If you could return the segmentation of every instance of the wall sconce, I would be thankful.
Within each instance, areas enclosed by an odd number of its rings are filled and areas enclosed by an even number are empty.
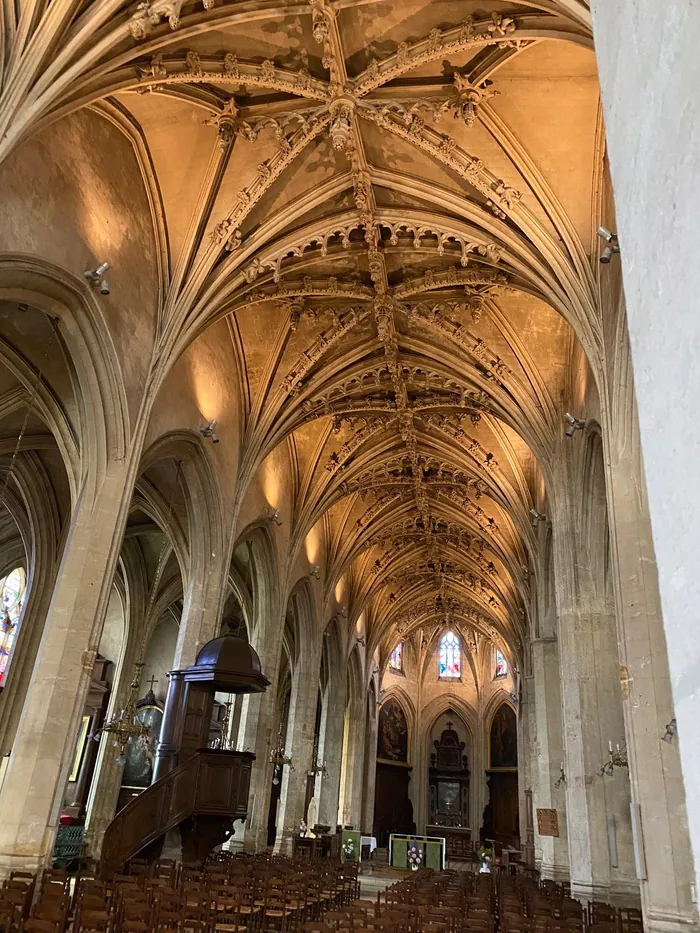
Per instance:
[[[613,256],[620,253],[619,241],[616,233],[612,232],[603,226],[600,226],[597,232],[598,236],[608,244],[603,251],[600,258],[600,263],[605,264],[609,264]]]
[[[309,576],[319,579],[320,577],[320,565],[313,565],[309,571]]]
[[[538,512],[536,509],[532,508],[529,511],[532,526],[536,529],[541,522],[547,522],[547,517],[543,514]]]
[[[273,522],[280,527],[283,523],[278,509],[271,507],[263,514],[265,520]]]
[[[559,787],[567,783],[566,779],[566,775],[564,769],[564,763],[562,760],[560,763],[560,774],[559,778],[555,782],[555,786]]]
[[[365,645],[365,636],[363,635],[358,635],[356,639],[356,644],[361,646],[364,647]]]
[[[675,717],[665,726],[665,733],[662,737],[662,741],[672,745],[674,739],[677,734],[677,722]]]
[[[615,767],[620,767],[629,768],[626,752],[626,746],[620,747],[619,742],[616,746],[616,750],[613,752],[612,742],[609,740],[609,759],[600,770],[599,773],[602,776],[607,775],[612,777]]]
[[[99,287],[101,295],[109,295],[110,291],[107,281],[103,278],[104,274],[110,267],[108,262],[104,261],[94,270],[85,270],[84,276],[90,285],[94,287]]]
[[[564,414],[565,428],[565,435],[568,437],[572,437],[577,430],[583,430],[586,426],[586,421],[576,418],[568,412]]]
[[[200,435],[204,438],[210,438],[213,444],[219,444],[219,439],[215,432],[217,421],[213,419],[209,424],[200,427],[199,430]]]

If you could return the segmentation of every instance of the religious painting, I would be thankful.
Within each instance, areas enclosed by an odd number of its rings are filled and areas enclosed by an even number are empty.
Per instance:
[[[68,780],[70,782],[76,782],[78,778],[81,763],[90,723],[90,716],[84,715],[82,718],[72,765]]]
[[[389,698],[381,707],[379,712],[377,757],[381,759],[405,763],[408,759],[408,729],[405,714],[400,704],[394,698]]]
[[[136,715],[140,722],[148,726],[149,730],[147,734],[140,736],[132,743],[127,746],[127,754],[122,779],[122,786],[134,788],[144,788],[150,786],[152,781],[156,748],[159,738],[163,714],[162,710],[158,706],[149,705],[141,707]]]
[[[517,726],[515,713],[509,705],[504,703],[497,710],[492,721],[490,735],[490,768],[511,767],[517,767],[518,762],[517,741]]]
[[[437,787],[438,807],[439,813],[456,815],[460,812],[461,806],[460,800],[461,792],[461,785],[459,782],[445,781],[439,781]]]

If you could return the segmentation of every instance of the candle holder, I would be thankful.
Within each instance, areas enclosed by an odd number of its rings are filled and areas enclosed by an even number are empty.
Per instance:
[[[612,776],[616,767],[630,768],[629,767],[625,743],[621,748],[618,743],[614,751],[610,740],[609,745],[609,759],[598,772],[602,776],[607,775]]]

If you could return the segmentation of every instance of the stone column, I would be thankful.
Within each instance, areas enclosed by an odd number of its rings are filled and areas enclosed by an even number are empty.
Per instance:
[[[366,716],[364,712],[364,698],[354,699],[350,704],[344,740],[342,803],[342,825],[351,825],[359,830],[362,814],[362,792],[364,772],[364,751]]]
[[[533,803],[535,809],[557,809],[560,837],[540,837],[535,828],[536,860],[543,877],[561,882],[569,880],[566,796],[566,786],[564,782],[557,785],[564,756],[559,662],[556,638],[552,636],[535,639],[531,644],[533,680],[532,700],[534,728],[531,740]]]
[[[238,738],[238,748],[243,751],[252,751],[257,756],[252,768],[248,811],[244,834],[244,849],[251,852],[263,850],[267,844],[267,822],[273,774],[273,768],[269,761],[272,745],[276,740],[279,724],[275,717],[275,704],[282,646],[283,622],[272,628],[267,638],[261,629],[251,641],[260,658],[262,671],[271,682],[265,693],[243,695]]]
[[[373,826],[375,795],[378,728],[378,715],[371,716],[368,708],[365,748],[365,767],[363,792],[361,829],[363,833],[371,835]]]
[[[82,716],[119,549],[133,479],[127,461],[110,463],[94,497],[84,491],[74,510],[44,632],[33,671],[32,681],[20,720],[0,800],[0,874],[16,869],[38,871],[49,861],[78,726]]]
[[[675,715],[654,553],[630,370],[626,388],[620,383],[619,410],[629,413],[625,430],[608,431],[608,490],[618,632],[632,800],[638,817],[641,893],[645,929],[653,931],[687,929],[697,918],[692,896],[693,866],[678,742],[661,742],[666,726]]]
[[[330,826],[333,833],[338,822],[338,814],[342,759],[344,720],[346,700],[346,678],[344,674],[332,678],[324,708],[321,726],[321,741],[319,747],[319,754],[326,767],[326,774],[322,777],[319,801],[319,824]]]
[[[559,654],[563,711],[569,856],[572,894],[582,899],[596,899],[624,904],[639,903],[639,895],[633,872],[628,778],[625,769],[616,769],[612,777],[601,776],[599,772],[607,757],[608,741],[624,743],[624,727],[618,675],[614,617],[604,587],[596,580],[578,505],[581,495],[581,481],[572,468],[575,458],[573,443],[567,447],[561,446],[556,456],[561,471],[557,478],[553,530]],[[618,865],[612,865],[609,841],[609,819],[613,820],[617,841]]]
[[[313,764],[313,753],[320,661],[320,647],[305,652],[298,662],[293,679],[287,730],[286,754],[292,758],[293,768],[287,767],[283,772],[277,837],[275,850],[287,855],[292,855],[292,839],[304,815],[308,774]]]
[[[688,90],[696,83],[698,58],[696,37],[700,32],[700,6],[687,0],[668,0],[662,4],[644,4],[637,0],[592,0],[592,10],[607,137],[616,200],[629,329],[638,404],[642,451],[669,664],[696,879],[692,896],[683,891],[683,904],[696,899],[700,888],[700,719],[697,700],[700,683],[700,642],[697,637],[700,578],[698,571],[698,529],[700,525],[700,487],[696,470],[700,455],[700,436],[695,425],[700,382],[697,353],[700,342],[700,322],[694,311],[700,291],[700,264],[697,260],[697,233],[700,199],[697,181],[700,166],[700,98]],[[688,866],[686,851],[674,843],[672,854],[664,843],[660,857],[673,860],[682,877]],[[677,775],[671,751],[662,749],[663,773],[670,769],[672,795],[678,797]],[[654,929],[677,927],[677,918],[654,920]],[[631,703],[635,699],[638,682],[634,682]],[[634,657],[628,659],[631,672],[635,668]],[[661,696],[660,709],[668,702]]]

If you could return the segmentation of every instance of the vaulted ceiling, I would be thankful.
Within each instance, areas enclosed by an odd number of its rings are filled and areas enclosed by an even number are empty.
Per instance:
[[[62,40],[34,83],[31,128],[18,110],[12,132],[20,136],[80,107],[92,106],[138,134],[160,242],[163,299],[159,335],[161,357],[171,359],[215,321],[227,316],[240,353],[246,429],[241,483],[281,443],[293,444],[300,481],[293,527],[299,543],[317,523],[324,523],[331,579],[351,579],[354,605],[365,611],[372,644],[386,650],[400,632],[453,619],[464,630],[483,633],[516,657],[527,630],[528,568],[536,544],[528,512],[541,498],[555,438],[561,434],[561,407],[573,345],[579,340],[590,359],[597,354],[595,282],[591,264],[602,139],[599,98],[588,6],[578,0],[380,0],[149,0],[136,4],[85,4],[64,16]]]

